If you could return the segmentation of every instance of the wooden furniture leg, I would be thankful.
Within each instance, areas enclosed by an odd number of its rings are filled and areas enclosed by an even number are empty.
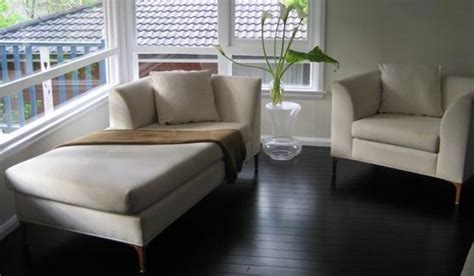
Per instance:
[[[455,187],[455,205],[459,205],[461,196],[462,184],[463,183],[453,183],[453,184]]]
[[[144,275],[146,271],[146,266],[145,251],[145,247],[143,246],[131,245],[136,251],[138,256],[140,271],[141,274]]]
[[[334,177],[336,176],[337,167],[337,163],[338,159],[334,157],[332,157],[332,172],[331,176]]]
[[[259,165],[259,156],[257,153],[254,157],[254,172],[257,173],[258,173]]]
[[[23,246],[24,254],[26,262],[27,265],[31,265],[32,261],[30,250],[30,245],[28,235],[29,237],[29,230],[28,223],[22,222],[20,222],[20,229],[22,237]]]
[[[23,222],[20,222],[20,230],[22,235],[23,245],[23,246],[25,250],[29,250],[28,232],[28,227],[27,223]]]

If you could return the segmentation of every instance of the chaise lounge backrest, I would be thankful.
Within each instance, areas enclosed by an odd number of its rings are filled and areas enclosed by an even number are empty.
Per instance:
[[[240,77],[215,75],[211,78],[216,102],[216,106],[221,118],[221,122],[230,122],[245,123],[250,127],[252,134],[253,145],[259,145],[260,141],[260,119],[261,91],[261,80],[256,78]],[[156,107],[154,97],[154,90],[151,78],[147,77],[127,84],[119,86],[109,92],[110,119],[110,124],[111,128],[120,129],[135,129],[144,127],[158,122]],[[252,154],[256,154],[259,149],[255,146],[252,150]]]

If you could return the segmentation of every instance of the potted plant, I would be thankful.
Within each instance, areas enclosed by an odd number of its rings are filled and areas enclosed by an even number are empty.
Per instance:
[[[215,46],[220,53],[227,59],[234,63],[242,66],[256,68],[264,71],[270,75],[272,80],[269,86],[271,102],[266,105],[266,109],[270,112],[270,117],[272,121],[273,135],[263,143],[263,149],[272,159],[279,160],[289,160],[298,155],[301,151],[301,143],[293,138],[291,134],[295,119],[301,108],[300,104],[284,101],[284,86],[282,82],[283,77],[289,68],[295,64],[307,61],[312,62],[333,64],[339,66],[338,61],[324,53],[319,46],[315,46],[312,50],[306,53],[292,50],[292,44],[302,24],[306,21],[308,14],[308,5],[307,0],[279,0],[280,13],[277,19],[277,24],[273,41],[273,55],[269,55],[265,44],[264,27],[267,21],[274,16],[268,11],[262,11],[261,22],[261,44],[265,65],[263,66],[244,64],[233,59],[225,53],[220,45]],[[296,10],[298,17],[298,22],[291,32],[291,36],[287,39],[287,25],[290,14]],[[278,29],[282,23],[283,29],[283,33],[281,37],[278,36]]]

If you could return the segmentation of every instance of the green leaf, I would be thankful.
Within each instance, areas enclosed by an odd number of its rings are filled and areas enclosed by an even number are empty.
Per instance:
[[[322,51],[319,46],[317,46],[307,53],[300,52],[292,50],[289,50],[288,53],[285,58],[288,63],[297,63],[307,61],[321,63],[327,63],[334,64],[338,70],[339,66],[339,62],[333,58],[329,56]]]
[[[308,15],[307,12],[307,8],[306,10],[304,9],[298,8],[297,11],[298,17],[301,19],[306,19]]]
[[[285,6],[290,11],[294,9],[298,11],[298,16],[299,14],[300,18],[304,18],[303,15],[307,15],[308,11],[308,1],[306,0],[280,0],[279,2],[280,4]]]

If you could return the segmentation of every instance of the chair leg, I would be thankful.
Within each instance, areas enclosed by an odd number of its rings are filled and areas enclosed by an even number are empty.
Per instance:
[[[145,253],[146,249],[144,246],[130,245],[136,250],[139,262],[140,272],[143,276],[145,274],[146,270],[146,258]]]
[[[337,168],[337,163],[338,159],[334,157],[332,157],[332,172],[331,176],[334,177],[336,176]]]
[[[24,222],[20,222],[20,230],[22,235],[23,245],[24,249],[28,250],[29,249],[28,230],[28,224]]]
[[[259,167],[259,156],[257,153],[254,157],[254,172],[257,173],[258,173]]]
[[[453,184],[455,187],[455,205],[459,205],[461,196],[462,184],[463,183],[453,183]]]
[[[22,238],[23,246],[23,250],[25,258],[26,263],[29,267],[32,263],[32,258],[30,250],[29,235],[28,223],[22,222],[20,222],[20,229]]]

